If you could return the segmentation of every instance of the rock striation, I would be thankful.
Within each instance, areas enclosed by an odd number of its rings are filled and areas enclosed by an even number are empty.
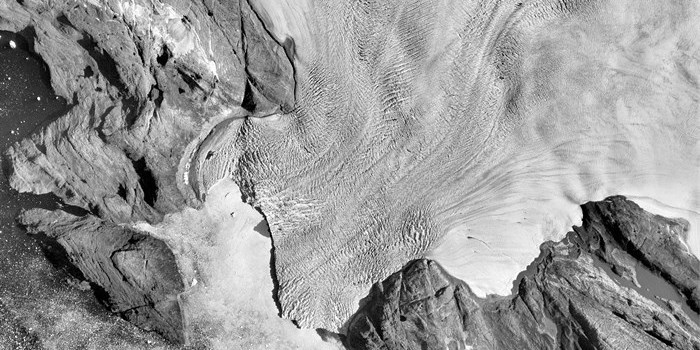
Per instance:
[[[137,222],[160,223],[167,214],[201,206],[207,189],[189,183],[189,164],[211,160],[212,155],[200,150],[200,145],[212,131],[234,120],[293,108],[295,83],[292,64],[282,47],[269,34],[258,16],[246,2],[210,1],[189,2],[144,0],[132,2],[112,1],[47,3],[43,1],[0,2],[0,30],[18,33],[29,43],[29,49],[44,61],[49,71],[54,92],[68,101],[66,112],[46,124],[33,135],[1,151],[9,161],[8,175],[11,187],[20,192],[57,195],[63,211],[29,210],[19,218],[20,223],[53,249],[60,247],[58,257],[78,268],[80,277],[89,280],[96,294],[111,310],[144,329],[152,330],[177,343],[186,342],[184,319],[178,298],[185,288],[185,280],[166,242],[132,227]],[[211,176],[221,179],[231,172],[228,159]],[[223,152],[212,160],[226,158]]]
[[[515,294],[509,297],[477,298],[465,283],[452,277],[436,262],[423,259],[413,261],[385,280],[376,284],[358,312],[348,323],[347,346],[352,349],[685,349],[700,349],[700,318],[697,312],[697,289],[700,264],[697,258],[689,253],[684,241],[687,224],[684,220],[670,219],[648,213],[623,197],[612,197],[600,202],[590,202],[582,206],[584,216],[583,225],[574,229],[563,241],[542,244],[541,254],[515,286]],[[676,298],[668,299],[643,289],[645,283],[634,273],[645,268],[655,271],[662,279],[646,282],[672,285]]]
[[[242,118],[249,113],[239,107],[256,97],[246,95],[249,85],[264,96],[277,96],[263,108],[290,109],[294,104],[294,79],[290,62],[281,47],[268,34],[250,7],[239,3],[199,2],[192,4],[144,1],[129,3],[110,1],[95,3],[67,2],[45,11],[41,1],[5,2],[0,6],[0,29],[22,33],[49,67],[53,90],[71,103],[69,110],[34,136],[15,145],[6,152],[11,162],[10,183],[15,190],[40,194],[53,192],[68,204],[81,207],[113,222],[145,221],[158,222],[164,214],[200,204],[197,195],[183,186],[191,147],[195,149],[202,134],[207,135],[216,124],[229,118]],[[245,106],[253,112],[268,113],[253,105]]]

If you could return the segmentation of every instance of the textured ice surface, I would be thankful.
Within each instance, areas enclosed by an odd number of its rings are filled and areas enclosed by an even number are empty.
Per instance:
[[[110,83],[77,41],[81,34],[47,12],[19,10],[21,2],[0,3],[10,26],[18,30],[35,23],[36,48],[50,67],[55,91],[68,98],[81,91],[70,114],[44,134],[45,152],[28,140],[14,150],[14,187],[23,191],[54,192],[116,221],[151,220],[153,234],[170,242],[193,293],[183,296],[183,306],[192,312],[193,334],[211,334],[253,324],[244,334],[253,338],[280,334],[303,337],[290,323],[274,318],[271,292],[258,304],[249,291],[272,289],[265,275],[269,256],[238,254],[263,249],[263,240],[246,239],[243,246],[235,238],[252,236],[259,217],[247,224],[235,218],[243,203],[219,199],[230,191],[215,184],[231,175],[243,193],[268,218],[274,249],[274,270],[282,315],[307,328],[341,329],[371,285],[403,267],[409,260],[428,256],[471,285],[479,295],[509,292],[512,279],[537,255],[540,242],[559,239],[580,217],[578,204],[616,194],[648,199],[648,204],[679,213],[698,213],[698,139],[699,13],[697,1],[553,0],[514,1],[474,0],[255,1],[212,5],[192,2],[163,4],[145,0],[64,7],[65,18],[90,36],[115,61]],[[147,165],[158,186],[149,205],[136,164]],[[146,107],[137,116],[115,107],[130,97]],[[236,265],[247,266],[256,276],[234,275]],[[688,247],[697,253],[697,233],[689,232]],[[195,196],[207,204],[199,210],[183,208],[199,204]],[[94,68],[91,78],[84,77],[87,64]],[[120,183],[129,192],[119,198]],[[268,30],[281,46],[266,38]],[[113,95],[96,95],[97,87]],[[155,80],[165,96],[153,90]],[[239,312],[235,305],[253,306]],[[285,113],[261,118],[276,110]]]
[[[546,240],[559,240],[580,218],[579,204],[615,194],[651,198],[663,206],[697,213],[699,205],[698,176],[699,27],[697,2],[543,0],[539,1],[338,1],[307,4],[252,2],[279,41],[286,35],[295,39],[296,110],[269,120],[247,120],[228,130],[227,150],[237,177],[268,218],[275,247],[275,260],[282,314],[306,327],[340,328],[372,283],[381,280],[413,258],[428,257],[442,264],[449,273],[467,282],[478,295],[509,292],[514,278],[537,254],[539,244]],[[689,232],[690,249],[698,254],[696,231]]]
[[[206,344],[213,349],[338,349],[332,344],[323,342],[314,330],[299,330],[289,321],[277,317],[278,311],[273,298],[273,282],[270,270],[270,258],[271,242],[263,217],[250,206],[242,202],[239,188],[229,179],[223,179],[212,187],[203,208],[199,210],[192,209],[167,216],[161,224],[154,226],[145,223],[137,224],[138,228],[166,241],[178,258],[178,266],[188,288],[180,297],[180,302],[189,340],[192,344]]]

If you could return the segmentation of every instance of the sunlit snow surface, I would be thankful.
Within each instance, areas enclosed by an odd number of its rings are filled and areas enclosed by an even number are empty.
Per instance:
[[[669,217],[682,217],[691,223],[686,243],[695,256],[700,256],[700,238],[698,234],[700,199],[700,154],[698,150],[699,96],[697,77],[700,72],[697,41],[698,27],[685,28],[680,36],[671,22],[652,22],[654,6],[632,12],[626,11],[612,11],[609,16],[589,26],[580,23],[560,24],[537,35],[524,55],[523,68],[526,80],[521,81],[522,105],[535,107],[527,111],[529,117],[513,130],[515,147],[504,152],[508,160],[494,167],[492,176],[497,178],[504,173],[514,173],[512,177],[501,178],[501,186],[507,188],[484,215],[471,215],[467,210],[445,236],[444,242],[429,254],[456,276],[465,280],[482,296],[488,293],[507,294],[518,271],[538,253],[538,244],[545,240],[560,240],[573,224],[580,225],[580,204],[618,194],[627,196],[648,211]],[[683,45],[695,45],[689,57]],[[545,103],[534,103],[547,94],[552,94]],[[669,20],[674,14],[658,16]],[[484,207],[479,202],[474,207]]]
[[[252,177],[260,207],[268,218],[275,243],[283,315],[308,326],[338,327],[366,293],[369,285],[397,270],[411,258],[426,257],[439,261],[447,271],[468,283],[478,295],[509,294],[514,278],[538,255],[541,242],[560,239],[581,220],[580,204],[618,194],[641,200],[643,208],[690,220],[687,247],[696,255],[700,254],[697,213],[700,207],[699,168],[700,32],[698,3],[687,1],[672,5],[651,1],[583,1],[481,2],[439,1],[301,4],[252,0],[278,39],[293,37],[296,43],[297,109],[275,122],[262,122],[245,130],[260,137],[244,145],[260,164],[244,164],[246,175]]]
[[[299,329],[290,321],[279,318],[273,295],[274,286],[271,271],[271,243],[267,226],[262,216],[249,205],[243,202],[237,185],[231,179],[224,179],[211,188],[203,209],[188,209],[179,213],[167,215],[163,222],[155,226],[144,223],[136,224],[137,228],[165,241],[177,257],[178,266],[188,287],[180,297],[180,304],[187,329],[187,339],[192,344],[205,344],[213,349],[338,349],[342,348],[338,342],[323,342],[315,330]]]

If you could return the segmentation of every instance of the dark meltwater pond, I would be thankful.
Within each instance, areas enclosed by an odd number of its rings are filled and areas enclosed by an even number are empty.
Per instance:
[[[20,194],[10,188],[7,177],[9,164],[3,155],[0,159],[0,165],[3,171],[0,177],[0,349],[33,349],[56,348],[62,349],[97,348],[147,349],[157,345],[161,348],[167,348],[158,337],[135,328],[126,322],[108,313],[94,298],[91,290],[67,274],[63,268],[54,266],[46,257],[37,241],[28,235],[16,225],[15,218],[20,210],[36,207],[55,209],[60,206],[57,196],[49,195]],[[0,152],[4,153],[12,144],[30,136],[61,115],[69,108],[65,100],[53,94],[50,84],[50,75],[47,67],[39,57],[31,53],[29,43],[20,36],[10,32],[0,31]]]

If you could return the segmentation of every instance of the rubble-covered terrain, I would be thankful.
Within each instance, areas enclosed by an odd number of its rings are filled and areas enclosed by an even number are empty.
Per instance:
[[[53,205],[27,209],[17,218],[56,265],[62,265],[110,311],[178,346],[201,348],[486,348],[661,348],[698,349],[700,222],[698,128],[700,64],[700,4],[692,0],[661,4],[652,0],[414,1],[123,0],[1,1],[0,31],[14,33],[46,67],[53,92],[66,104],[33,133],[3,151],[3,169],[13,190],[27,195],[49,195]],[[38,346],[62,348],[22,325],[9,327]],[[660,216],[651,215],[618,193]]]

